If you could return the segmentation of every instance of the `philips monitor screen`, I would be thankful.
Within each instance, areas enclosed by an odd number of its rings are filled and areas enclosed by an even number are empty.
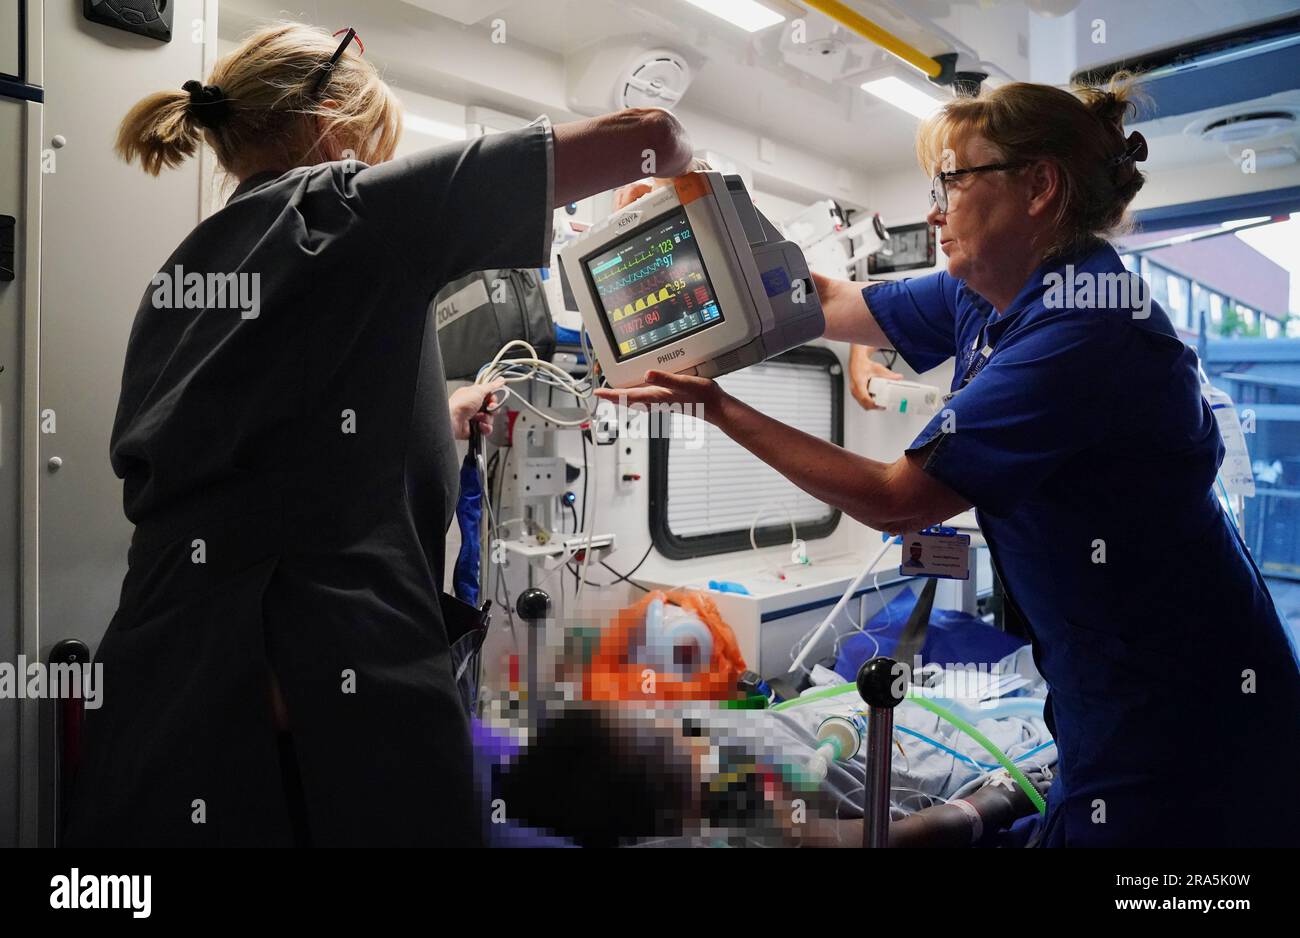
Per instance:
[[[583,259],[584,268],[599,302],[611,344],[619,361],[651,350],[724,321],[685,211],[680,209],[634,231],[613,248]]]

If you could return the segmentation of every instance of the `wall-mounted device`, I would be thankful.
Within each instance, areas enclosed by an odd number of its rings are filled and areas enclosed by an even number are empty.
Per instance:
[[[872,275],[930,268],[936,264],[936,249],[934,228],[925,222],[915,224],[891,227],[884,244],[876,251],[868,256],[868,274]]]
[[[713,377],[756,363],[822,336],[825,320],[802,253],[755,208],[741,178],[710,171],[687,174],[648,194],[587,231],[560,252],[560,260],[607,379],[616,388],[636,385],[648,369]]]
[[[91,21],[164,42],[171,42],[175,0],[83,0],[84,16]]]
[[[854,278],[858,264],[886,244],[890,236],[879,214],[855,213],[860,219],[849,223],[849,214],[831,200],[820,200],[782,223],[787,235],[798,244],[803,251],[811,271],[835,278]]]

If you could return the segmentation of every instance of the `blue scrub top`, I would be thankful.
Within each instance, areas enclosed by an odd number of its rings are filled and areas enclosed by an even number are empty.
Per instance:
[[[1224,449],[1212,411],[1202,396],[1195,354],[1180,339],[1158,303],[1143,304],[1118,256],[1108,244],[1040,267],[1004,312],[946,273],[866,287],[868,306],[895,348],[917,373],[956,357],[952,397],[908,449],[926,449],[924,470],[973,503],[1005,589],[1030,626],[1037,663],[1048,682],[1060,763],[1049,798],[1047,844],[1179,844],[1300,842],[1298,812],[1260,810],[1265,779],[1297,777],[1300,733],[1300,667],[1262,578],[1213,491]]]

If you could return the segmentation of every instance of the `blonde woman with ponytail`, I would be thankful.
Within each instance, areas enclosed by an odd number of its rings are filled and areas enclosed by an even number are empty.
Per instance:
[[[921,126],[916,149],[930,186],[930,215],[947,259],[947,271],[910,280],[866,284],[815,277],[830,338],[896,350],[917,373],[956,359],[950,398],[901,457],[889,463],[866,459],[786,426],[733,399],[707,379],[650,373],[647,387],[628,396],[637,403],[703,404],[704,417],[810,493],[880,531],[916,532],[974,507],[1004,592],[1008,626],[1027,638],[1050,689],[1046,713],[1058,751],[1045,821],[1032,838],[1049,846],[1289,845],[1300,843],[1300,811],[1262,804],[1258,760],[1281,779],[1300,775],[1300,668],[1260,572],[1214,491],[1224,449],[1211,408],[1202,397],[1196,355],[1179,338],[1165,313],[1105,239],[1124,224],[1127,207],[1143,184],[1147,143],[1123,124],[1133,109],[1130,84],[1120,75],[1109,89],[1067,90],[1018,82],[952,102]]]
[[[110,455],[135,529],[120,606],[97,652],[107,687],[102,708],[89,714],[86,752],[66,825],[66,843],[109,845],[474,845],[482,842],[484,816],[471,769],[468,726],[452,676],[439,594],[444,572],[444,539],[458,491],[454,439],[484,421],[484,388],[448,397],[429,302],[444,283],[475,269],[547,265],[553,208],[637,179],[650,149],[663,176],[683,172],[693,155],[680,124],[663,110],[632,110],[553,127],[543,119],[522,130],[392,159],[401,129],[401,107],[350,29],[333,34],[295,22],[261,28],[217,64],[210,77],[145,97],[123,119],[118,154],[156,176],[209,146],[238,186],[225,206],[196,227],[145,286],[128,347]]]

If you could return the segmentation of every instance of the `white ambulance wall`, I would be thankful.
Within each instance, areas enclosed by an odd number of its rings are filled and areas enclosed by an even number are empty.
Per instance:
[[[39,207],[39,137],[41,133],[41,104],[16,97],[0,97],[0,214],[13,218],[14,250],[11,280],[0,281],[0,666],[13,669],[21,654],[37,654],[38,648],[28,646],[35,632],[35,618],[26,607],[33,587],[32,565],[23,548],[31,533],[32,513],[28,491],[36,467],[34,455],[23,451],[23,439],[31,434],[27,402],[33,376],[23,367],[25,346],[30,347],[32,338],[29,327],[38,303]],[[33,777],[20,757],[20,743],[35,724],[40,702],[16,700],[9,692],[0,697],[0,847],[18,846],[20,788]],[[0,4],[0,73],[40,86],[39,17],[33,22],[20,16],[20,3]],[[23,72],[22,45],[28,44],[33,67]]]
[[[123,514],[121,485],[109,465],[109,439],[114,419],[127,340],[136,309],[154,274],[200,218],[200,170],[194,160],[156,179],[120,161],[112,151],[118,124],[132,105],[152,91],[175,88],[205,72],[205,44],[192,41],[191,24],[205,15],[204,0],[176,0],[174,41],[164,44],[83,20],[79,2],[44,3],[44,60],[46,93],[42,149],[58,134],[66,138],[66,146],[53,150],[55,170],[42,176],[41,314],[39,407],[43,415],[53,414],[55,432],[42,432],[39,459],[42,468],[58,457],[61,467],[41,473],[39,496],[39,634],[42,659],[60,639],[78,638],[95,648],[117,607],[132,529]],[[30,803],[23,805],[24,839],[31,837],[36,812]],[[44,803],[39,814],[43,840],[48,842],[52,814]],[[42,745],[50,744],[49,721],[43,719]]]
[[[131,529],[123,514],[121,484],[107,463],[128,333],[138,306],[155,272],[199,220],[199,169],[194,160],[154,178],[118,159],[112,149],[119,121],[136,101],[154,91],[176,87],[203,72],[204,45],[192,43],[186,23],[202,17],[203,0],[177,3],[175,39],[166,45],[83,20],[78,4],[45,4],[45,59],[47,100],[44,111],[45,146],[56,134],[67,138],[67,146],[53,151],[56,171],[43,175],[41,410],[54,412],[56,432],[43,434],[42,461],[59,456],[63,466],[45,477],[41,495],[42,644],[77,636],[94,646],[116,607]]]

